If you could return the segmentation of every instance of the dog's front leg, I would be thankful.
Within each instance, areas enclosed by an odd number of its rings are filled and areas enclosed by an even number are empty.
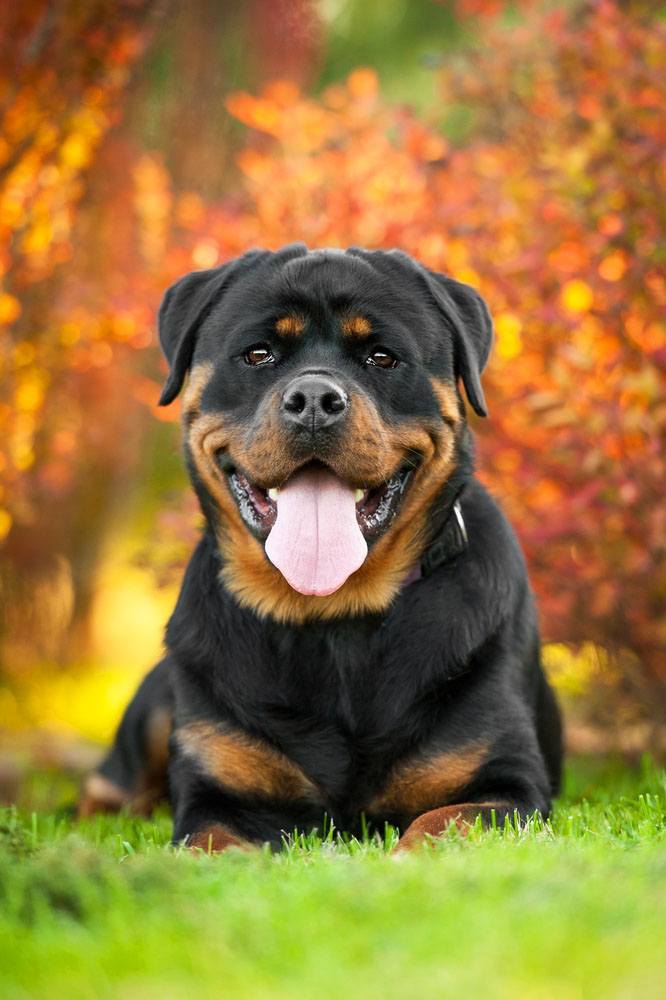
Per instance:
[[[267,844],[275,851],[283,846],[285,836],[297,830],[320,829],[324,818],[323,811],[314,812],[310,804],[303,802],[290,803],[240,797],[212,783],[196,779],[192,776],[186,786],[173,794],[174,822],[173,843],[211,853],[220,853],[230,849],[250,850]]]
[[[224,722],[191,721],[176,727],[170,745],[170,795],[174,816],[174,842],[202,849],[210,853],[268,843],[274,848],[282,847],[284,835],[298,829],[313,829],[321,826],[324,808],[320,792],[295,763],[267,743]]]
[[[199,849],[209,854],[220,853],[229,849],[249,850],[254,846],[259,846],[263,838],[255,836],[243,822],[242,810],[215,784],[198,775],[181,761],[172,762],[170,777],[171,797],[174,818],[173,843],[192,849]]]

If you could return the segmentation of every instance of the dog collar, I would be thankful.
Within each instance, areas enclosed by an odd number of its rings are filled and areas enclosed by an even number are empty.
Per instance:
[[[459,500],[453,503],[452,514],[447,520],[439,536],[425,552],[421,561],[420,569],[423,576],[428,576],[440,566],[452,560],[466,549],[468,544],[467,532]]]
[[[452,560],[466,549],[468,544],[468,536],[461,508],[460,502],[457,498],[453,505],[451,513],[438,537],[429,547],[424,554],[420,563],[413,567],[403,583],[404,587],[432,574],[440,566]]]

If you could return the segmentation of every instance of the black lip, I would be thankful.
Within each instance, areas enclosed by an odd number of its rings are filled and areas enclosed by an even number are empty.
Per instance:
[[[414,462],[402,467],[381,485],[367,489],[356,505],[356,515],[359,526],[366,540],[371,543],[380,537],[395,519],[400,509],[402,501],[414,472]],[[247,527],[260,541],[265,541],[277,519],[277,502],[269,497],[267,490],[255,483],[224,454],[218,456],[219,467],[225,474],[231,494]]]
[[[275,522],[277,515],[277,503],[269,497],[267,491],[253,483],[241,471],[233,468],[225,470],[230,490],[245,523],[255,536],[262,540],[267,537]]]
[[[413,472],[411,468],[404,467],[379,487],[368,490],[356,506],[358,523],[365,538],[369,540],[378,538],[390,525],[398,514],[402,500]]]

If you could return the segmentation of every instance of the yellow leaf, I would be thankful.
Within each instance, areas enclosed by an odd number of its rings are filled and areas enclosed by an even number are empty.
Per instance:
[[[466,283],[476,288],[478,288],[481,282],[480,276],[475,270],[470,267],[465,266],[457,269],[456,274],[456,280]]]
[[[17,319],[21,312],[21,306],[19,300],[8,293],[0,293],[0,324],[6,325],[10,324]]]
[[[594,299],[593,292],[589,285],[585,282],[579,279],[574,279],[567,282],[563,287],[561,295],[563,305],[568,311],[576,313],[582,313],[586,312],[591,308]]]
[[[63,143],[60,150],[60,159],[66,165],[77,170],[86,166],[90,160],[91,154],[90,142],[83,135],[75,133],[69,136]]]
[[[39,380],[30,379],[25,381],[17,388],[15,396],[16,405],[19,410],[31,412],[39,409],[44,397],[44,391],[43,386]]]
[[[495,320],[495,329],[497,336],[497,352],[499,356],[507,360],[513,358],[519,354],[522,348],[522,339],[521,334],[522,324],[519,318],[515,315],[511,313],[500,313]]]
[[[22,244],[22,248],[26,254],[38,254],[43,252],[50,244],[53,238],[53,233],[52,226],[48,222],[35,224],[28,232],[24,238]]]
[[[0,508],[0,541],[2,541],[8,534],[12,524],[12,517],[7,510]]]
[[[20,442],[13,447],[13,463],[18,472],[25,471],[31,467],[34,462],[35,456],[33,451],[30,445],[24,442]]]

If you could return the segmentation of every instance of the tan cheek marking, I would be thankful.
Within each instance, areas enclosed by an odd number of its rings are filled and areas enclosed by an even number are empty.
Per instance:
[[[305,327],[305,321],[303,317],[295,314],[291,314],[281,317],[276,321],[275,328],[278,334],[285,335],[297,336],[301,334]]]
[[[182,396],[182,409],[183,417],[186,423],[190,422],[200,413],[200,404],[202,395],[214,372],[214,365],[210,362],[202,362],[192,367],[189,373],[187,383]]]
[[[289,448],[281,413],[281,392],[274,392],[263,400],[254,418],[250,427],[233,435],[230,441],[229,452],[233,459],[242,466],[254,482],[275,485],[283,482],[294,470],[294,460]]]
[[[226,448],[233,431],[227,427],[221,414],[212,412],[194,417],[187,433],[188,444],[197,472],[222,511],[232,516],[236,509],[215,459],[217,451]]]
[[[372,328],[369,320],[365,317],[361,315],[345,316],[342,320],[341,329],[344,336],[353,336],[363,338],[368,337],[372,332]]]
[[[390,437],[372,402],[359,392],[352,397],[349,416],[344,439],[344,448],[331,464],[338,475],[360,486],[386,478],[393,470],[394,457],[392,453]]]
[[[488,754],[488,745],[484,743],[475,743],[459,751],[449,751],[429,758],[412,760],[397,766],[389,778],[385,787],[366,807],[368,812],[372,813],[414,816],[436,806],[443,806],[471,780]]]
[[[208,723],[199,722],[187,725],[177,731],[176,738],[178,746],[185,755],[196,761],[203,770],[222,785],[238,793],[282,799],[307,799],[313,801],[321,801],[321,796],[316,787],[290,759],[268,745],[252,738],[246,734]]]
[[[439,379],[431,378],[431,386],[438,403],[443,418],[451,424],[456,425],[460,423],[462,418],[459,399],[455,386],[450,383]]]

